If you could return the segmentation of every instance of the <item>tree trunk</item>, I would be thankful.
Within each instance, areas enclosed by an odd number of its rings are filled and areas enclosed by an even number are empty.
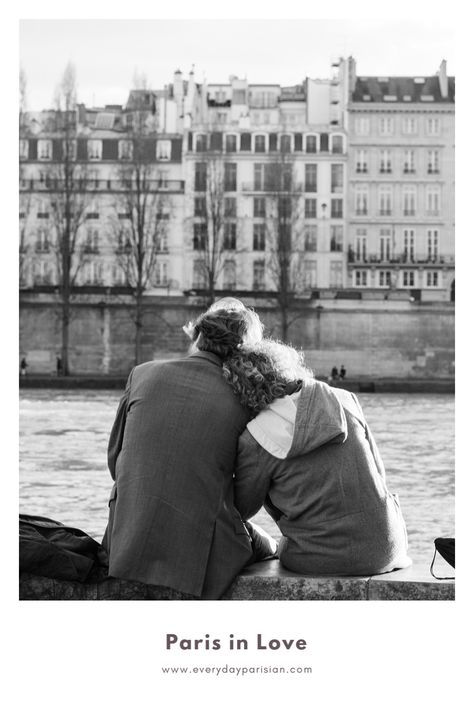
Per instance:
[[[62,340],[61,351],[61,372],[58,371],[58,375],[62,374],[66,376],[70,374],[69,365],[69,335],[70,313],[69,293],[63,294],[62,309],[62,335],[61,342]]]
[[[142,332],[143,324],[142,320],[143,312],[143,298],[141,293],[136,294],[135,311],[135,365],[141,364],[142,360]]]

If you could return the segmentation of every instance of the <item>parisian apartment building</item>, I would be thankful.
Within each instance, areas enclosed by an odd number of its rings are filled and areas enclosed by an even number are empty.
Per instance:
[[[33,292],[54,290],[58,280],[57,220],[58,200],[64,200],[64,165],[74,163],[71,175],[81,189],[69,206],[74,229],[74,289],[112,293],[128,288],[123,256],[131,246],[130,194],[136,187],[127,181],[127,167],[136,162],[136,116],[141,116],[141,149],[146,184],[148,219],[159,225],[153,248],[156,252],[147,281],[147,293],[167,296],[199,293],[207,288],[204,265],[212,232],[220,238],[214,282],[219,293],[272,293],[277,288],[272,264],[277,246],[271,227],[283,213],[294,266],[294,290],[311,298],[385,298],[436,301],[454,301],[454,77],[448,77],[445,60],[432,76],[392,77],[358,76],[354,58],[335,60],[326,79],[307,78],[293,86],[255,84],[232,75],[225,84],[197,83],[193,74],[176,71],[169,85],[159,90],[133,89],[124,105],[89,107],[78,104],[67,122],[56,110],[45,110],[20,117],[20,289]]]

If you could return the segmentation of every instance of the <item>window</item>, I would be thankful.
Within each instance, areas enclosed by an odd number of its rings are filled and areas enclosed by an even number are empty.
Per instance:
[[[304,260],[303,266],[304,272],[304,287],[307,289],[312,289],[316,288],[317,284],[317,260]]]
[[[356,152],[356,173],[368,173],[367,154],[367,149],[358,149]]]
[[[194,235],[193,233],[193,249],[198,251],[205,249],[207,242],[207,225],[200,223],[195,223],[193,226]]]
[[[435,185],[436,186],[427,186],[426,193],[426,211],[427,215],[431,216],[435,216],[439,215],[440,211],[440,187]]]
[[[308,219],[317,218],[317,201],[313,197],[309,199],[305,199],[304,203],[305,205],[305,218]]]
[[[49,219],[49,205],[45,200],[44,202],[43,200],[39,202],[38,207],[37,218],[40,219]]]
[[[156,146],[156,156],[157,160],[162,161],[169,161],[171,158],[171,140],[158,140]]]
[[[317,137],[314,135],[309,135],[307,136],[306,137],[306,153],[316,153],[317,151]]]
[[[406,173],[415,173],[415,150],[409,149],[404,151],[404,155],[403,172]]]
[[[305,192],[317,192],[317,164],[305,164]]]
[[[82,283],[85,285],[96,285],[102,283],[103,271],[102,263],[94,261],[96,262],[88,262],[83,265],[82,278]]]
[[[28,140],[24,139],[20,139],[19,144],[19,157],[22,159],[27,159],[29,154],[29,144]]]
[[[335,154],[342,154],[343,152],[343,136],[339,135],[333,135],[331,136],[332,142],[332,153]]]
[[[426,274],[426,286],[429,287],[438,287],[439,285],[439,273],[436,271],[427,271]]]
[[[157,252],[168,252],[168,240],[166,232],[161,231],[155,235],[154,240],[155,247]]]
[[[418,129],[417,123],[417,119],[414,117],[405,116],[402,121],[402,133],[410,135],[416,134]]]
[[[195,138],[195,151],[198,152],[203,152],[207,151],[207,136],[204,134],[197,134]]]
[[[356,230],[355,255],[356,261],[366,261],[367,257],[367,230],[360,228]]]
[[[207,167],[206,163],[195,163],[195,171],[194,190],[202,192],[206,191],[207,179]]]
[[[381,150],[380,153],[380,160],[379,167],[380,173],[392,173],[392,156],[390,150]]]
[[[88,160],[101,160],[102,156],[102,140],[90,140],[87,142],[88,152]]]
[[[223,288],[229,290],[235,290],[236,286],[236,266],[234,260],[225,260],[223,268]]]
[[[380,271],[379,274],[379,286],[384,287],[390,287],[391,285],[391,272],[389,271]]]
[[[236,217],[236,198],[232,197],[224,197],[224,217]]]
[[[414,287],[415,283],[415,273],[412,269],[408,271],[403,271],[402,276],[402,282],[404,287]]]
[[[358,135],[368,135],[370,131],[370,117],[357,117],[355,121],[355,133]]]
[[[266,231],[265,224],[261,223],[253,224],[253,251],[265,251],[265,237]]]
[[[428,136],[438,136],[440,133],[440,118],[428,118],[426,122],[426,131]]]
[[[355,185],[355,212],[357,216],[366,216],[368,213],[368,187],[364,185]]]
[[[414,229],[405,229],[403,232],[403,255],[404,261],[415,261],[415,233]]]
[[[330,252],[343,252],[343,225],[331,225],[330,230]]]
[[[264,168],[263,164],[254,164],[254,190],[263,190],[264,182]]]
[[[283,152],[291,152],[291,136],[287,134],[283,135],[281,135],[280,140],[280,151]]]
[[[381,228],[379,233],[380,237],[380,257],[381,261],[389,261],[391,257],[391,251],[392,237],[390,228]]]
[[[428,150],[428,161],[427,170],[428,174],[435,174],[439,173],[439,150]]]
[[[343,190],[343,176],[344,176],[342,164],[331,164],[331,193],[341,193]]]
[[[367,286],[367,270],[355,270],[355,286]]]
[[[236,191],[237,187],[237,163],[224,163],[224,191]]]
[[[306,225],[304,229],[304,245],[305,251],[310,252],[317,252],[317,225]]]
[[[204,217],[207,215],[206,198],[200,197],[194,199],[194,216],[199,217]]]
[[[84,247],[84,251],[87,253],[99,253],[99,232],[97,229],[89,228],[87,230],[86,239]]]
[[[254,146],[255,152],[259,152],[263,153],[266,152],[266,136],[264,135],[256,135],[254,140],[255,140]]]
[[[380,135],[392,135],[393,131],[393,117],[381,117],[379,120],[379,129]]]
[[[253,290],[261,290],[265,288],[265,264],[263,260],[256,260],[253,264]]]
[[[37,149],[38,160],[51,160],[52,156],[52,140],[47,140],[41,139],[43,140],[38,140]]]
[[[223,246],[224,250],[236,250],[236,223],[230,222],[225,222],[224,227]]]
[[[225,138],[225,149],[226,153],[236,152],[237,150],[237,136],[232,134],[233,135],[226,135]]]
[[[192,284],[193,288],[201,289],[206,287],[206,270],[204,261],[199,259],[200,260],[194,260],[193,265],[193,273]]]
[[[265,218],[266,214],[266,202],[265,198],[258,197],[253,199],[253,214],[254,218]]]
[[[431,229],[427,231],[427,256],[429,261],[436,261],[438,258],[438,244],[439,234],[437,229]]]
[[[341,199],[331,199],[331,218],[342,218],[343,216],[343,200]]]
[[[414,216],[416,211],[416,187],[412,185],[404,185],[402,191],[403,215],[406,216]]]
[[[167,262],[159,261],[155,264],[155,269],[154,280],[155,286],[168,286],[168,266]]]
[[[50,247],[49,242],[48,234],[47,230],[41,228],[37,232],[36,242],[35,247],[35,252],[48,252]]]
[[[337,288],[342,287],[343,271],[343,265],[341,261],[330,260],[329,279],[329,288]]]
[[[278,198],[277,210],[278,218],[282,220],[286,221],[290,219],[292,214],[292,204],[291,197],[286,196]]]
[[[52,283],[52,269],[50,263],[44,260],[36,260],[33,265],[33,276],[34,284],[39,285],[48,285]]]
[[[379,215],[382,216],[390,216],[392,213],[392,186],[380,186],[378,195]]]

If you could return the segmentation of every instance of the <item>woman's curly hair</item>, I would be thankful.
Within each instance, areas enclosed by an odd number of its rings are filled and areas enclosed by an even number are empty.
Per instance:
[[[312,371],[305,366],[302,353],[287,345],[272,339],[264,339],[258,343],[241,347],[237,352],[226,358],[223,364],[223,374],[242,404],[250,410],[254,416],[267,407],[276,399],[296,390],[300,381],[314,378]]]
[[[263,326],[258,316],[254,311],[245,308],[235,309],[220,308],[222,309],[209,310],[201,315],[193,322],[189,323],[183,328],[197,349],[214,353],[222,358],[228,357],[244,344],[262,337]]]

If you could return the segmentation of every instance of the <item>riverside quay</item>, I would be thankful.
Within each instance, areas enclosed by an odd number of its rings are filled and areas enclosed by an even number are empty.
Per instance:
[[[181,350],[183,344],[165,310],[176,306],[180,312],[229,293],[274,311],[274,333],[312,351],[325,347],[316,337],[318,310],[330,307],[339,312],[394,310],[401,323],[414,309],[417,313],[410,368],[422,368],[439,350],[423,333],[437,322],[439,311],[451,324],[454,298],[454,77],[448,76],[445,59],[431,76],[390,77],[358,75],[354,57],[334,61],[325,79],[306,77],[296,85],[256,84],[232,75],[224,84],[197,83],[192,71],[185,77],[179,69],[163,89],[131,89],[125,104],[91,107],[67,101],[39,112],[20,112],[20,348],[32,373],[54,370],[65,322],[70,328],[71,362],[79,372],[126,370],[130,363],[113,364],[113,355],[101,346],[94,357],[88,343],[93,336],[80,332],[80,309],[95,309],[99,341],[108,343],[108,329],[122,329],[123,339],[133,342],[134,332],[123,312],[129,310],[146,332],[147,326],[142,303],[159,304],[160,325],[165,344],[144,342],[145,356]],[[313,311],[314,335],[290,329],[300,308]],[[335,343],[330,353],[344,358],[344,348]],[[440,372],[448,375],[448,355]]]

